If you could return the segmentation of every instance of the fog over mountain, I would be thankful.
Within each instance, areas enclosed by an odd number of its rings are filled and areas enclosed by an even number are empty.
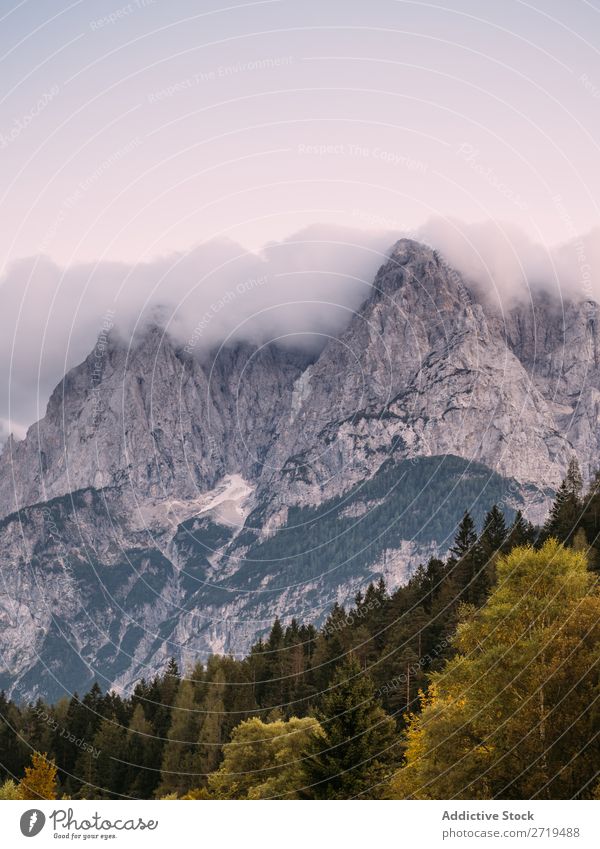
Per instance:
[[[0,347],[3,385],[7,387],[0,404],[0,432],[22,437],[27,426],[42,416],[51,390],[67,370],[84,359],[107,321],[127,340],[149,322],[162,323],[173,338],[200,351],[233,338],[259,344],[277,339],[279,345],[319,352],[332,334],[337,335],[368,296],[374,274],[399,234],[315,224],[280,242],[267,243],[260,253],[252,253],[225,237],[200,244],[188,251],[130,265],[104,261],[61,269],[45,256],[26,258],[8,267],[0,282],[3,309],[0,318]],[[515,303],[525,303],[539,290],[576,300],[600,297],[600,240],[598,230],[577,238],[566,224],[565,243],[551,249],[536,244],[517,228],[492,221],[470,225],[438,217],[409,235],[437,249],[478,293],[502,314]]]
[[[318,622],[335,601],[347,603],[372,580],[383,575],[391,588],[405,582],[418,563],[447,550],[465,508],[479,521],[493,504],[500,504],[509,520],[519,508],[534,522],[541,522],[574,454],[589,480],[600,452],[600,328],[595,301],[532,289],[530,298],[507,297],[500,310],[483,283],[462,275],[440,252],[414,239],[399,239],[380,263],[372,282],[362,275],[377,251],[365,245],[338,244],[309,242],[319,256],[318,274],[307,262],[306,239],[267,248],[259,266],[272,274],[261,287],[256,261],[253,278],[231,275],[214,308],[188,312],[184,295],[176,311],[149,296],[137,309],[106,314],[104,332],[89,339],[87,356],[57,383],[44,414],[21,441],[8,440],[0,457],[0,527],[5,593],[0,602],[0,688],[55,697],[94,680],[125,687],[159,669],[172,653],[183,663],[212,652],[243,654],[276,617]],[[289,285],[291,296],[281,305],[263,300],[273,277],[273,288]],[[343,252],[353,253],[361,273],[340,262]],[[219,245],[221,268],[228,267],[229,246]],[[279,272],[278,252],[287,252],[286,272]],[[336,294],[353,288],[354,305]],[[332,288],[326,298],[318,287],[328,282]],[[227,322],[228,306],[239,313]]]

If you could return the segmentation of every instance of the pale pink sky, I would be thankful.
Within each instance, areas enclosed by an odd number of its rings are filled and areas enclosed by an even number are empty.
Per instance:
[[[502,219],[520,225],[533,239],[558,243],[598,224],[600,80],[600,5],[586,0],[486,3],[464,0],[436,4],[390,0],[321,0],[252,2],[220,7],[216,2],[148,0],[2,4],[0,57],[3,91],[0,101],[0,269],[14,259],[43,252],[62,264],[104,258],[137,261],[189,247],[222,233],[253,249],[316,221],[397,231],[418,226],[434,214],[467,220]]]

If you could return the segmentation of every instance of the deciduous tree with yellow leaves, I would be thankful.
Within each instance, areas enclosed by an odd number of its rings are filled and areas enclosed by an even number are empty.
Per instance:
[[[600,757],[600,747],[597,733],[600,717],[598,702],[600,647],[600,596],[596,580],[587,568],[585,554],[564,548],[555,540],[549,540],[539,551],[529,547],[517,548],[497,562],[497,583],[485,605],[478,610],[465,608],[455,641],[457,655],[433,676],[427,693],[422,696],[422,713],[410,717],[404,766],[391,781],[390,795],[395,798],[443,799],[456,798],[565,798],[591,796]]]
[[[53,761],[48,759],[46,754],[34,752],[31,759],[31,766],[25,768],[25,774],[17,786],[20,799],[45,799],[49,800],[56,799],[57,785],[57,768]]]

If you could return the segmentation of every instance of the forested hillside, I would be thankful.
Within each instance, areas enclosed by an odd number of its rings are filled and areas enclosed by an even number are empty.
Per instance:
[[[161,675],[139,682],[132,694],[105,693],[95,684],[89,692],[48,705],[42,701],[26,704],[0,696],[0,755],[3,798],[305,798],[590,798],[597,790],[599,762],[600,610],[596,545],[600,530],[600,477],[584,495],[579,470],[573,461],[544,527],[534,528],[518,512],[509,526],[499,507],[490,509],[479,528],[465,512],[448,559],[424,563],[405,586],[390,594],[382,581],[357,596],[351,609],[334,606],[321,630],[295,621],[274,623],[267,638],[258,642],[244,659],[215,655],[183,671],[171,660]]]

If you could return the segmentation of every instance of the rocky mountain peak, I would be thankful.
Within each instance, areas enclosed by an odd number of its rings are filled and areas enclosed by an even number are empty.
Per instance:
[[[460,274],[445,262],[439,253],[429,246],[408,238],[402,238],[395,243],[386,262],[380,268],[373,284],[374,292],[392,297],[401,292],[405,300],[413,301],[409,292],[412,288],[421,300],[421,308],[442,307],[471,303],[471,297]]]
[[[240,341],[210,350],[189,350],[159,324],[147,325],[128,340],[114,332],[100,336],[86,360],[67,374],[52,394],[45,417],[19,443],[9,439],[0,460],[0,528],[8,595],[0,603],[0,649],[16,672],[0,683],[35,694],[41,669],[64,669],[65,639],[53,623],[63,622],[75,648],[71,685],[79,688],[93,669],[109,683],[127,684],[156,670],[177,644],[183,663],[187,651],[226,651],[248,645],[278,615],[312,615],[336,598],[342,603],[383,568],[391,587],[406,579],[412,567],[452,539],[454,514],[500,501],[503,509],[522,508],[533,521],[541,520],[574,452],[588,475],[600,452],[600,368],[596,305],[541,298],[532,306],[516,305],[507,315],[495,315],[436,251],[409,239],[400,239],[377,274],[372,291],[345,328],[314,357],[273,346]],[[431,503],[442,503],[448,518],[431,517]],[[28,598],[27,603],[14,615],[11,598]]]

